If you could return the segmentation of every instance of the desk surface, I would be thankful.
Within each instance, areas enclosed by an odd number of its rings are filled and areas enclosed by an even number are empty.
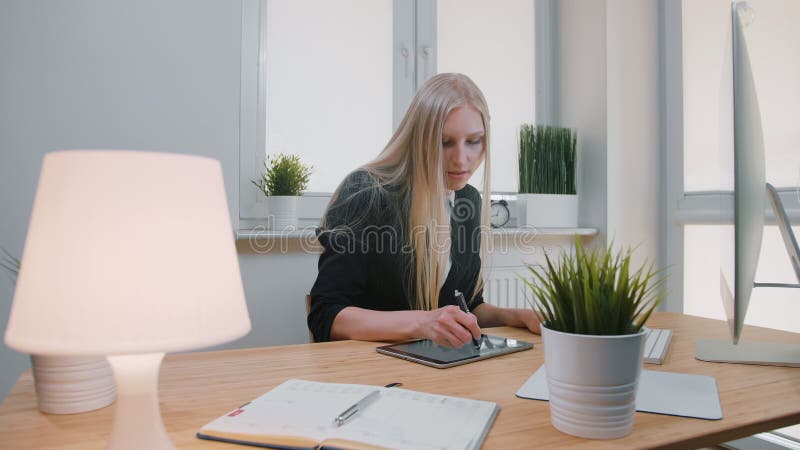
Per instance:
[[[548,402],[516,398],[514,393],[543,362],[541,338],[519,329],[505,328],[489,329],[489,333],[534,341],[535,349],[447,369],[436,369],[375,353],[375,343],[353,341],[167,355],[161,368],[160,385],[161,412],[170,437],[179,449],[239,449],[252,448],[195,439],[195,432],[205,423],[258,396],[289,378],[300,378],[319,381],[383,385],[390,382],[401,382],[408,389],[494,401],[500,404],[501,410],[484,444],[486,449],[537,448],[603,449],[634,448],[696,448],[727,441],[800,422],[800,369],[701,362],[693,358],[695,337],[727,337],[726,325],[719,321],[667,313],[656,313],[647,324],[653,328],[673,328],[674,337],[664,365],[645,365],[647,369],[711,375],[717,379],[724,419],[711,421],[636,412],[633,434],[624,438],[606,441],[584,440],[560,433],[550,425]],[[37,412],[32,378],[29,370],[22,375],[0,408],[0,449],[103,449],[110,432],[113,407],[76,415],[48,415]],[[800,343],[800,335],[746,326],[742,339]]]

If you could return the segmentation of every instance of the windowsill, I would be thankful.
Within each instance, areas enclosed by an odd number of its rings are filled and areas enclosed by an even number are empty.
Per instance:
[[[528,237],[541,236],[594,236],[598,234],[598,230],[594,228],[499,228],[490,230],[493,237],[505,236],[524,236]],[[292,239],[303,239],[305,240],[316,239],[315,226],[302,227],[302,228],[283,231],[276,231],[260,229],[244,229],[236,231],[236,240],[269,240]]]
[[[296,239],[312,239],[316,240],[316,227],[310,226],[296,229],[281,231],[277,231],[261,229],[245,229],[237,230],[236,235],[236,240],[252,240],[250,239],[263,240]]]
[[[598,234],[598,230],[594,228],[545,228],[528,227],[524,228],[496,228],[491,230],[492,236],[538,236],[594,236]]]

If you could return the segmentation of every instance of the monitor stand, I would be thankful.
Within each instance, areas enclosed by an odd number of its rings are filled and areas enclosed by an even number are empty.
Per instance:
[[[696,359],[713,362],[719,362],[764,365],[796,367],[800,367],[800,344],[757,342],[739,342],[735,345],[729,340],[711,340],[701,339],[696,341],[695,352]],[[766,184],[769,198],[791,262],[799,282],[800,280],[800,251],[788,218],[777,191],[770,183]],[[754,287],[800,288],[800,284],[768,283],[754,283]],[[724,296],[731,296],[730,292],[727,288],[725,281],[721,278],[721,285]]]
[[[695,357],[700,360],[716,362],[779,366],[800,367],[800,344],[796,344],[765,342],[741,342],[734,344],[729,340],[719,340],[697,339],[695,349]]]

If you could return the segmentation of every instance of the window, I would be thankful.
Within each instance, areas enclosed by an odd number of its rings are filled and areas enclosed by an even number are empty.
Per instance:
[[[437,22],[438,26],[438,72],[461,72],[469,75],[482,90],[487,100],[491,112],[492,190],[497,191],[518,192],[517,162],[517,137],[520,123],[534,123],[534,91],[535,87],[534,70],[534,3],[528,0],[504,0],[500,8],[497,3],[482,0],[438,0]],[[473,178],[473,184],[483,176],[480,170]]]
[[[733,145],[731,35],[730,2],[726,0],[683,2],[684,145],[683,160],[683,190],[691,201],[685,203],[689,211],[713,196],[707,191],[732,190],[733,180],[720,174],[719,168],[733,164],[720,159],[730,156]],[[796,81],[800,76],[800,60],[793,56],[800,53],[800,35],[793,23],[800,18],[800,4],[792,0],[755,0],[750,2],[757,16],[748,28],[747,41],[762,116],[767,180],[781,189],[785,207],[797,209],[797,194],[800,183],[800,152],[797,148],[800,132],[792,118],[800,115],[800,89]],[[684,281],[683,312],[720,319],[725,317],[719,294],[718,279],[721,229],[732,226],[720,222],[719,218],[696,211],[694,218],[685,224],[683,245]],[[792,318],[800,316],[800,306],[795,289],[759,288],[753,290],[745,323],[796,332],[800,332],[800,323]],[[777,226],[765,227],[756,281],[796,283]],[[794,227],[795,235],[800,235],[800,227]]]
[[[266,93],[265,142],[266,154],[298,153],[304,162],[315,167],[309,187],[310,192],[332,192],[346,173],[369,160],[384,146],[392,134],[392,63],[393,25],[391,0],[267,0],[266,5]]]
[[[508,0],[500,7],[478,0],[244,0],[243,5],[242,104],[240,155],[239,229],[246,229],[266,215],[262,198],[249,182],[260,173],[266,153],[298,153],[303,161],[314,166],[308,194],[300,206],[301,219],[318,220],[330,194],[347,173],[376,156],[389,139],[418,86],[436,72],[464,72],[484,90],[492,116],[492,188],[496,191],[517,191],[517,130],[520,124],[534,122],[534,0]],[[481,171],[471,180],[480,187]]]
[[[733,189],[733,179],[720,179],[719,168],[721,163],[732,167],[731,161],[720,161],[720,155],[729,156],[733,140],[732,109],[732,77],[730,0],[715,0],[699,2],[683,2],[684,66],[684,121],[685,125],[684,186],[686,192]],[[749,2],[755,11],[755,19],[748,29],[748,46],[760,105],[766,158],[766,179],[775,186],[790,187],[800,184],[800,131],[794,119],[800,115],[800,59],[796,57],[800,52],[800,36],[795,23],[800,19],[800,3],[792,0],[754,0]]]

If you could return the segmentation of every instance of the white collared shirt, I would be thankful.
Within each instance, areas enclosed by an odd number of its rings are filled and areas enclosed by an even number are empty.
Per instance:
[[[446,205],[447,221],[448,225],[450,225],[452,213],[454,206],[455,195],[455,191],[450,190],[446,190],[445,207]],[[448,255],[448,259],[447,263],[441,283],[440,288],[442,288],[446,280],[452,265],[451,259],[451,255]]]

